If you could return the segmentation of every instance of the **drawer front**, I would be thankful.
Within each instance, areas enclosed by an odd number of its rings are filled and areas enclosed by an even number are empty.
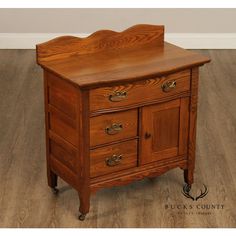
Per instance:
[[[164,77],[158,78],[149,79],[133,83],[124,84],[111,87],[105,87],[94,89],[90,91],[90,110],[93,111],[121,107],[125,107],[131,105],[138,104],[173,96],[182,92],[190,90],[190,70],[185,70]]]
[[[137,140],[133,140],[125,142],[124,142],[117,144],[95,149],[90,151],[90,174],[91,178],[107,174],[137,166]]]
[[[137,136],[137,109],[133,109],[128,111],[122,112],[118,112],[110,114],[100,115],[102,116],[92,117],[90,120],[90,146],[94,146],[107,143]]]

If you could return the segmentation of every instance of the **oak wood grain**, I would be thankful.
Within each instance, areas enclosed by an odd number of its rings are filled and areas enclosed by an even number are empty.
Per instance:
[[[64,36],[56,38],[44,43],[36,45],[36,48],[38,56],[38,61],[39,63],[52,60],[63,59],[69,56],[96,53],[100,53],[107,50],[127,48],[133,47],[134,48],[141,45],[150,44],[154,44],[160,46],[162,46],[164,42],[164,26],[160,25],[151,25],[139,24],[141,25],[136,25],[127,29],[122,32],[117,32],[110,30],[102,30],[95,32],[86,38],[82,38],[70,36]]]
[[[187,50],[179,48],[178,53],[168,49],[171,45],[164,43],[164,30],[163,26],[141,25],[136,25],[120,33],[109,31],[97,31],[90,37],[83,39],[68,36],[55,39],[37,46],[37,60],[46,72],[45,77],[47,84],[45,100],[45,114],[48,119],[47,133],[51,132],[67,142],[57,142],[50,140],[49,152],[49,186],[53,188],[57,185],[57,176],[61,177],[78,191],[80,202],[79,210],[83,217],[90,211],[90,194],[95,189],[118,185],[144,177],[154,177],[174,168],[179,167],[184,170],[184,179],[189,185],[193,184],[193,173],[195,161],[197,90],[197,76],[193,72],[210,59],[206,57],[192,54],[186,59]],[[121,133],[119,138],[109,138],[104,133],[111,135],[119,133],[123,128],[123,124],[118,122],[111,123],[111,116],[118,116],[126,120],[136,120],[136,125],[129,127],[127,134]],[[102,114],[103,110],[126,109],[126,112],[118,113]],[[138,106],[142,116],[138,118],[137,113],[129,116],[134,111],[132,106]],[[72,154],[67,141],[75,146],[76,153]],[[116,171],[124,175],[119,180],[113,178]],[[156,161],[156,167],[150,171],[148,164]],[[99,179],[95,187],[91,185],[91,178]],[[188,109],[189,103],[185,93],[190,94],[190,108]],[[80,74],[76,81],[70,80],[78,75],[78,69]],[[102,180],[99,176],[107,175],[107,180]],[[103,127],[106,122],[105,118],[110,123],[108,127]],[[136,167],[131,173],[124,170]],[[54,70],[50,68],[52,64],[56,66]],[[137,130],[137,118],[140,124]],[[122,77],[118,69],[122,69]],[[161,103],[165,98],[169,101]],[[169,65],[169,71],[164,67]],[[148,106],[151,101],[154,105]],[[180,159],[179,153],[184,158]],[[66,76],[60,72],[66,72]],[[128,83],[124,82],[133,79]],[[109,86],[102,86],[109,83]],[[103,81],[99,76],[103,76]],[[173,96],[177,96],[174,101]],[[176,66],[175,61],[179,62]]]
[[[77,146],[78,133],[77,132],[76,125],[76,121],[72,119],[59,110],[50,105],[48,105],[49,117],[49,130],[50,130],[63,138],[75,146]]]
[[[189,137],[188,156],[188,168],[184,173],[184,177],[186,182],[190,184],[193,183],[195,163],[196,138],[197,112],[198,91],[199,69],[199,68],[194,68],[192,69],[191,82],[191,93],[189,111],[190,109],[189,120]]]
[[[85,214],[89,213],[90,205],[90,197],[91,193],[90,186],[90,154],[89,149],[90,145],[89,130],[90,132],[89,111],[88,109],[89,105],[89,96],[88,91],[84,91],[82,92],[79,90],[77,91],[79,103],[77,109],[77,113],[81,115],[78,118],[77,122],[79,129],[78,146],[80,151],[76,154],[78,154],[79,161],[78,176],[78,180],[77,184],[79,191],[79,196],[80,202],[79,209],[80,213]]]
[[[108,114],[91,118],[90,119],[90,147],[97,146],[97,145],[116,141],[129,138],[135,137],[138,135],[137,130],[137,122],[138,118],[137,109],[132,109],[134,110],[130,110],[122,112]],[[112,125],[114,126],[114,124],[121,126],[120,130],[108,132],[107,129],[112,130],[113,130]]]
[[[47,168],[47,177],[48,185],[52,188],[53,188],[57,187],[58,177],[56,173],[52,171],[50,157],[50,151],[49,134],[50,120],[48,103],[49,99],[48,85],[47,74],[44,70],[44,105],[45,123],[45,132],[46,146],[46,150]]]
[[[167,96],[161,98],[148,101],[142,102],[135,104],[131,104],[127,106],[119,107],[115,107],[107,109],[102,109],[95,111],[91,111],[90,113],[90,117],[93,117],[98,115],[111,113],[115,112],[124,111],[136,108],[144,107],[145,106],[157,104],[157,103],[168,102],[168,101],[180,98],[185,98],[190,96],[190,91],[185,91],[180,93]]]
[[[128,170],[116,173],[112,176],[108,178],[105,177],[107,176],[101,176],[101,178],[96,178],[95,181],[91,181],[91,185],[92,191],[95,191],[105,187],[110,187],[128,184],[134,181],[134,180],[138,180],[142,179],[146,177],[156,177],[164,173],[169,170],[176,168],[176,167],[185,168],[187,167],[187,161],[182,159],[181,161],[181,157],[179,157],[174,160],[170,161],[169,160],[168,166],[165,162],[162,166],[160,163],[154,163],[153,165],[149,165],[149,167],[135,169],[133,168],[128,169]]]
[[[129,49],[114,50],[96,54],[80,55],[66,58],[59,60],[51,61],[39,64],[44,68],[60,76],[75,86],[83,89],[96,88],[106,85],[109,86],[114,83],[118,84],[121,82],[125,83],[143,80],[169,74],[190,68],[194,66],[200,66],[210,61],[208,57],[185,50],[169,43],[165,42],[163,47],[156,46],[154,47],[146,46],[135,50]]]
[[[127,107],[135,104],[139,105],[146,102],[150,101],[161,100],[162,98],[166,98],[181,94],[182,92],[189,91],[190,87],[190,70],[185,70],[165,77],[165,76],[159,78],[155,78],[134,83],[122,84],[116,86],[106,87],[97,88],[90,91],[90,108],[91,112],[108,109],[123,107]],[[115,92],[126,92],[126,97],[119,101],[114,102],[109,99],[109,96],[114,95]],[[165,93],[162,88],[162,85],[170,81],[176,81],[176,87],[169,91]]]
[[[124,186],[110,188],[99,191],[91,198],[91,206],[90,213],[85,222],[81,222],[76,219],[78,199],[77,193],[63,181],[59,178],[60,192],[59,197],[54,197],[48,189],[46,182],[45,138],[44,129],[43,86],[42,71],[34,64],[35,50],[0,50],[0,69],[1,73],[0,88],[0,164],[0,227],[7,227],[95,227],[155,227],[236,227],[235,207],[236,197],[236,182],[235,161],[236,147],[235,143],[236,135],[235,131],[236,103],[235,97],[236,89],[234,77],[236,73],[234,62],[236,58],[236,50],[206,50],[196,51],[211,57],[213,62],[200,70],[198,115],[195,176],[195,183],[205,183],[209,188],[209,194],[203,199],[199,201],[200,206],[215,203],[224,205],[224,210],[210,210],[210,215],[199,215],[197,210],[193,210],[191,215],[184,215],[190,211],[164,208],[166,204],[188,205],[192,203],[189,199],[184,198],[181,193],[183,181],[181,170],[176,169],[158,177],[151,181],[146,179]]]
[[[91,178],[97,177],[98,176],[116,172],[122,170],[129,169],[129,168],[137,166],[137,140],[132,140],[130,141],[122,142],[118,144],[106,146],[107,147],[97,148],[90,151],[90,163],[91,161],[90,170],[90,174]],[[113,155],[117,155],[117,156],[121,155],[121,158],[117,165],[112,166],[108,166],[106,162],[106,160],[112,158]]]
[[[185,97],[180,99],[180,111],[179,111],[181,115],[180,114],[180,119],[179,130],[181,130],[179,137],[179,146],[178,155],[182,155],[187,153],[188,146],[189,130],[189,97]]]
[[[181,102],[182,99],[187,100],[189,98],[182,98],[167,102],[149,106],[142,108],[142,123],[141,144],[141,154],[140,160],[141,164],[145,164],[151,162],[156,161],[167,158],[174,157],[179,155],[179,148],[181,149],[180,154],[187,154],[182,152],[183,146],[187,144],[188,140],[188,103]],[[186,111],[181,113],[180,111]]]
[[[171,44],[164,42],[164,27],[156,25],[137,25],[119,33],[113,31],[105,30],[96,32],[87,38],[83,39],[70,36],[66,36],[60,37],[36,46],[37,57],[37,61],[43,68],[56,74],[68,81],[75,86],[82,88],[100,87],[102,85],[108,85],[115,82],[126,82],[140,80],[144,78],[148,79],[157,76],[179,71],[196,66],[200,66],[210,60],[205,56],[184,50]]]
[[[120,33],[109,31],[100,31],[85,39],[77,39],[73,37],[66,37],[58,38],[37,46],[37,60],[46,72],[45,77],[47,84],[45,100],[45,114],[48,119],[47,133],[50,132],[63,139],[75,146],[76,154],[71,156],[71,149],[62,142],[55,143],[50,139],[49,154],[49,186],[53,188],[57,185],[57,176],[61,177],[78,191],[80,202],[79,210],[82,216],[88,213],[90,208],[90,195],[94,188],[91,184],[91,178],[97,178],[102,175],[107,175],[110,187],[118,184],[116,179],[113,179],[114,172],[119,170],[122,174],[127,168],[136,167],[135,171],[126,173],[119,182],[119,184],[126,183],[144,177],[152,177],[163,173],[173,168],[179,167],[184,169],[184,180],[189,184],[193,184],[193,174],[195,158],[195,135],[197,98],[197,77],[192,72],[205,62],[209,62],[209,58],[200,55],[197,62],[193,63],[195,55],[191,54],[188,61],[185,57],[187,51],[179,48],[180,58],[176,57],[177,53],[171,51],[162,57],[156,50],[163,51],[168,51],[165,46],[163,37],[164,28],[159,26],[143,25],[136,25]],[[132,113],[131,107],[136,105],[141,109],[141,123],[136,111],[135,120],[139,119],[139,130],[131,127],[130,131],[136,132],[131,136],[122,136],[118,139],[110,140],[104,135],[104,128],[108,135],[113,135],[123,130],[123,124],[119,123],[108,124],[111,127],[103,127],[104,119],[116,115],[111,113],[102,115],[102,111],[126,108],[127,112],[122,114],[125,119],[128,112]],[[64,77],[60,69],[76,75],[73,65],[82,73],[77,82],[71,80],[70,76]],[[172,68],[168,71],[160,71],[166,68],[161,66],[152,71],[153,65],[157,61]],[[107,186],[107,181],[100,180],[95,188],[102,188]],[[132,83],[125,83],[117,69],[122,69],[123,76],[129,80],[132,79]],[[156,168],[150,172],[147,165],[152,162],[157,162]],[[190,109],[188,109],[188,98],[184,97],[182,93],[190,93]],[[88,77],[83,87],[83,76],[91,75],[92,85]],[[57,66],[55,71],[51,70],[50,62]],[[179,153],[188,160],[179,160]],[[82,56],[83,62],[77,60],[78,56]],[[101,63],[102,57],[109,64]],[[109,77],[105,76],[107,71],[111,73]],[[111,85],[107,87],[101,86],[106,83]],[[98,78],[102,74],[104,81]],[[151,101],[155,105],[147,106]],[[165,99],[170,101],[161,103]],[[140,131],[140,124],[142,133],[135,133]],[[95,133],[102,128],[102,132]],[[70,165],[72,160],[75,166]],[[136,70],[137,64],[140,71]],[[95,141],[98,136],[99,142]],[[67,96],[72,98],[66,100]],[[176,59],[179,64],[175,64]]]
[[[47,72],[46,75],[47,79],[47,83],[48,89],[47,87],[48,97],[48,103],[50,104],[64,113],[68,116],[73,119],[76,119],[76,105],[78,101],[77,102],[76,90],[74,87],[69,84],[64,82],[64,81],[53,74]]]
[[[76,159],[77,149],[72,145],[68,145],[64,140],[59,138],[54,138],[58,136],[52,136],[54,137],[53,139],[51,138],[49,142],[50,144],[50,153],[52,154],[53,158],[55,158],[62,162],[64,164],[70,169],[76,173],[77,172],[76,165]]]

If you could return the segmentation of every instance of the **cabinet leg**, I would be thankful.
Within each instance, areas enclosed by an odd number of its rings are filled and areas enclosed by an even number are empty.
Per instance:
[[[78,219],[82,221],[85,220],[86,215],[89,211],[90,205],[90,193],[86,192],[87,193],[79,193],[80,204],[79,211],[80,212],[78,218]]]
[[[194,180],[193,177],[193,172],[195,172],[191,169],[185,169],[184,172],[184,180],[191,188],[191,184],[192,185]]]
[[[48,183],[49,187],[53,188],[52,189],[52,191],[55,195],[57,194],[59,190],[55,187],[57,187],[57,183],[58,177],[56,174],[49,170],[48,173]]]

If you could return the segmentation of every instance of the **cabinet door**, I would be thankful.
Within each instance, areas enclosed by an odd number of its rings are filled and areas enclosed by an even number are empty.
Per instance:
[[[141,133],[140,160],[140,164],[144,164],[152,162],[169,158],[173,158],[187,153],[188,134],[189,116],[189,98],[183,98],[179,99],[173,100],[172,101],[154,105],[149,106],[142,108],[141,117]]]

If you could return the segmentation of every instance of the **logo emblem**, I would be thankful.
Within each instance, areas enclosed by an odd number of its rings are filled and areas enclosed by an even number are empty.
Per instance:
[[[191,193],[191,189],[190,185],[186,184],[183,186],[182,193],[185,197],[194,200],[192,201],[197,201],[198,199],[203,198],[208,194],[208,189],[206,185],[204,183],[203,185],[203,189],[200,189],[200,193],[199,193],[195,196],[194,197]]]

